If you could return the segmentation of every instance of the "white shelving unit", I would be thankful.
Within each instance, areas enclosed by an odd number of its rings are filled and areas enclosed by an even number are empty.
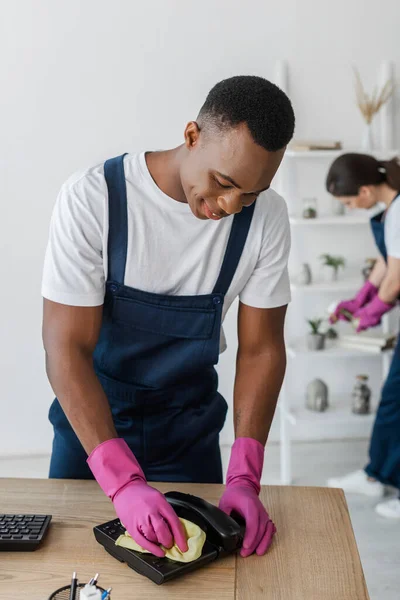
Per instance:
[[[308,285],[297,283],[295,280],[291,282],[291,292],[300,291],[311,294],[316,292],[323,293],[350,292],[358,290],[360,286],[360,278],[353,277],[355,278],[346,278],[340,279],[334,282],[316,281]]]
[[[313,227],[332,226],[337,225],[341,227],[344,226],[367,225],[369,224],[369,220],[364,216],[350,217],[352,216],[341,216],[323,217],[312,219],[308,219],[297,217],[291,216],[289,219],[292,226],[309,226]]]
[[[368,436],[374,419],[374,415],[358,416],[351,413],[348,399],[332,397],[330,401],[330,408],[323,414],[315,413],[304,408],[299,408],[299,403],[291,402],[287,392],[287,377],[290,377],[290,362],[300,358],[309,358],[315,364],[319,361],[349,361],[360,358],[366,361],[380,361],[383,379],[387,375],[390,365],[392,353],[388,351],[377,355],[367,351],[342,348],[332,342],[324,351],[308,352],[304,341],[295,341],[287,346],[288,366],[288,373],[283,384],[278,405],[280,413],[281,471],[281,480],[283,484],[290,484],[292,480],[291,455],[291,441],[293,428],[297,428],[296,439],[327,439],[341,436],[363,437]],[[291,169],[291,162],[326,159],[326,169],[332,160],[341,154],[351,150],[333,151],[296,151],[288,150],[286,154],[284,176],[280,180],[280,192],[285,197],[285,187],[289,189],[288,195],[296,198],[296,174]],[[369,219],[363,213],[355,216],[322,216],[311,220],[291,215],[292,235],[302,235],[308,227],[321,228],[368,225]],[[334,282],[317,281],[311,285],[300,285],[293,281],[291,286],[294,303],[298,294],[333,294],[339,292],[349,293],[349,297],[361,287],[361,275],[357,277],[340,279]],[[397,150],[374,151],[375,156],[383,158],[394,156]],[[385,333],[389,333],[389,320],[384,316],[383,329]],[[355,228],[354,235],[361,229]],[[302,212],[299,205],[297,211]],[[301,389],[298,394],[304,394]]]

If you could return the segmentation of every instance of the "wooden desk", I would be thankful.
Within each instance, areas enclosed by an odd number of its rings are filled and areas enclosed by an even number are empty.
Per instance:
[[[46,600],[52,591],[69,583],[72,572],[76,570],[80,579],[86,581],[99,571],[101,585],[113,587],[112,600],[198,599],[207,600],[368,600],[368,594],[344,495],[341,491],[325,488],[263,487],[261,497],[274,519],[278,532],[269,553],[262,558],[254,556],[244,559],[234,556],[222,559],[185,577],[158,587],[108,555],[94,539],[92,527],[115,517],[112,505],[93,481],[20,479],[0,479],[0,499],[1,513],[47,513],[53,515],[53,522],[48,535],[40,549],[32,553],[0,553],[0,600]],[[158,488],[163,492],[174,489],[195,494],[216,504],[223,488],[217,485],[159,484]]]

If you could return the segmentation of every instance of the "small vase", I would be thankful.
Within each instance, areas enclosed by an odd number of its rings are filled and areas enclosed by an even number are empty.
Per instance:
[[[318,214],[317,205],[317,199],[315,198],[304,198],[303,201],[303,210],[302,215],[304,219],[312,219],[317,218]]]
[[[356,414],[363,415],[369,414],[371,409],[370,404],[371,394],[371,390],[367,384],[368,379],[369,379],[367,375],[359,375],[356,377],[357,381],[353,389],[352,398],[352,412]]]
[[[310,410],[318,412],[323,412],[327,409],[329,405],[328,396],[328,387],[323,381],[319,379],[315,379],[308,384],[306,392],[306,407]]]
[[[372,129],[372,123],[365,123],[364,128],[361,146],[362,150],[369,151],[373,149],[374,147],[374,143]]]
[[[312,282],[312,275],[310,266],[306,263],[303,263],[300,271],[298,281],[300,285],[310,285]]]
[[[307,345],[309,350],[312,351],[316,351],[323,350],[325,346],[325,335],[323,334],[314,334],[310,333],[312,334],[308,334],[307,341]]]

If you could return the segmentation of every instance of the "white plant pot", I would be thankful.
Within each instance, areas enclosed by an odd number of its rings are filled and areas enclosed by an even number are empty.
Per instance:
[[[338,269],[335,269],[331,267],[325,266],[322,269],[322,277],[323,281],[328,283],[335,282],[338,280]]]
[[[325,335],[323,334],[311,334],[313,333],[307,335],[307,346],[310,351],[316,351],[323,350],[325,347]]]

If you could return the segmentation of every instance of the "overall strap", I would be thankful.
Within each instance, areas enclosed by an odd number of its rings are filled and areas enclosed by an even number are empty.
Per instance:
[[[256,203],[256,201],[248,207],[244,207],[241,212],[235,215],[232,225],[224,258],[219,276],[214,288],[213,293],[226,294],[232,281],[242,254],[250,227]]]
[[[124,285],[125,270],[127,255],[128,229],[127,208],[127,200],[126,185],[124,169],[124,158],[126,154],[107,160],[104,165],[104,173],[108,190],[109,225],[108,238],[108,280]]]

